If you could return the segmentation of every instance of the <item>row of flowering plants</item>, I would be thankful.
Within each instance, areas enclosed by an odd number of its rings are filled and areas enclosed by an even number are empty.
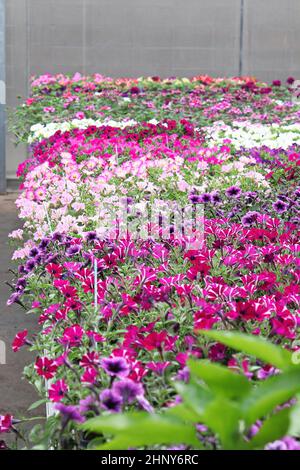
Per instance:
[[[31,97],[14,112],[11,125],[18,142],[29,144],[29,158],[18,167],[21,193],[17,200],[20,218],[24,220],[23,228],[9,234],[16,247],[13,257],[16,265],[9,304],[16,304],[37,319],[38,332],[20,331],[12,342],[14,352],[25,346],[36,353],[36,360],[25,368],[24,375],[40,394],[40,399],[31,409],[46,403],[48,416],[25,436],[22,429],[24,419],[10,415],[1,416],[0,432],[15,434],[18,447],[41,449],[85,449],[100,444],[106,448],[165,448],[174,444],[180,448],[240,448],[256,435],[252,448],[283,449],[300,449],[295,418],[297,414],[297,394],[300,390],[299,355],[300,253],[299,232],[300,190],[300,109],[291,76],[285,85],[276,80],[269,86],[250,77],[223,79],[200,76],[189,79],[161,78],[112,79],[98,75],[87,77],[77,74],[73,77],[46,75],[33,79]],[[225,409],[217,396],[218,408],[194,416],[190,426],[189,412],[180,403],[197,401],[196,409],[209,402],[203,390],[193,394],[194,374],[205,383],[208,372],[216,376],[211,389],[231,399],[237,398],[233,390],[267,390],[269,381],[281,384],[267,407],[261,407],[254,420],[246,421],[237,441],[207,418]],[[201,230],[194,229],[194,245],[184,231],[175,230],[174,216],[168,219],[162,210],[154,224],[147,219],[147,237],[139,231],[150,206],[157,209],[158,200],[161,207],[175,205],[201,215]],[[165,413],[174,417],[178,410],[183,423],[168,423],[170,431],[155,442],[125,439],[111,444],[110,438],[130,415],[135,429],[144,418],[146,427],[164,426]],[[269,341],[254,348],[236,346],[218,336],[203,334],[203,330],[215,333],[238,331],[248,338],[264,337]],[[126,231],[107,225],[107,215],[119,204],[126,215]],[[227,409],[235,410],[236,422],[241,423],[243,403],[236,402]],[[261,348],[270,348],[271,354],[260,354]],[[287,361],[293,369],[286,379]],[[277,355],[288,357],[283,363],[276,359]],[[276,425],[279,432],[269,431]]]

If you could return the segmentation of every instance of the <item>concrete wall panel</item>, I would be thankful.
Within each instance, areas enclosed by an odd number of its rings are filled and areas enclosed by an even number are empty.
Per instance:
[[[285,79],[290,75],[299,76],[300,68],[300,4],[299,0],[245,0],[243,64],[243,70],[245,74],[255,75],[264,80]]]
[[[240,49],[240,16],[242,0],[8,0],[6,4],[7,100],[9,106],[15,106],[17,95],[27,96],[29,77],[34,74],[66,72],[100,73],[113,76],[170,75],[189,76],[202,73],[215,75],[237,75],[239,71]],[[244,74],[255,75],[262,80],[283,79],[290,75],[298,76],[300,71],[300,0],[244,0],[244,25],[242,61]],[[8,138],[7,147],[7,172],[9,177],[13,177],[18,162],[25,158],[25,150],[15,149]]]

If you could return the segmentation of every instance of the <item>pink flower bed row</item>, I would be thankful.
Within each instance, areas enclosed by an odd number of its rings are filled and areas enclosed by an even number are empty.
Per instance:
[[[292,351],[298,351],[300,288],[299,198],[299,175],[300,157],[297,128],[290,131],[286,146],[265,146],[263,138],[255,147],[237,146],[225,129],[220,141],[211,142],[207,127],[222,115],[230,126],[233,119],[257,122],[259,109],[266,127],[271,122],[293,125],[300,109],[292,101],[291,90],[277,82],[270,87],[249,79],[218,80],[202,77],[190,81],[149,79],[143,82],[74,76],[72,80],[60,75],[40,77],[33,82],[33,97],[27,101],[26,116],[23,108],[18,111],[29,134],[28,125],[41,113],[40,120],[47,126],[49,113],[56,122],[70,121],[75,117],[85,119],[112,118],[132,118],[132,108],[138,120],[124,128],[106,122],[55,130],[52,135],[31,139],[31,157],[19,166],[18,175],[22,178],[20,195],[16,203],[25,226],[10,235],[17,243],[14,259],[19,261],[9,304],[18,304],[36,318],[40,332],[20,331],[13,342],[13,351],[27,346],[36,353],[36,361],[25,368],[25,377],[38,389],[42,403],[53,403],[53,414],[41,434],[37,433],[26,445],[76,449],[87,446],[79,426],[91,417],[141,408],[149,413],[174,406],[180,400],[174,388],[174,380],[187,382],[189,378],[188,358],[205,358],[223,364],[252,381],[259,382],[279,372],[276,368],[197,334],[202,329],[238,330],[256,336],[261,335]],[[117,197],[123,201],[131,218],[138,220],[148,203],[157,199],[204,207],[204,241],[200,249],[191,249],[186,238],[174,236],[171,224],[167,237],[138,239],[132,237],[114,238],[107,236],[103,222],[107,208],[115,203]],[[17,420],[8,414],[0,420],[0,432],[16,432]],[[218,439],[203,428],[202,440],[207,438],[207,449],[218,445]],[[294,448],[300,448],[297,441],[290,438]],[[154,109],[159,120],[152,123]],[[78,104],[85,115],[78,116]]]

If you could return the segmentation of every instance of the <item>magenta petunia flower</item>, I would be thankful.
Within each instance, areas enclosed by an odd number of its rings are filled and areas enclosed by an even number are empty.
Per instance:
[[[12,415],[8,414],[4,415],[0,415],[0,433],[6,433],[10,431],[12,427]]]
[[[24,331],[18,332],[13,341],[12,346],[13,351],[16,352],[23,346],[28,343],[27,341],[28,331],[26,328]]]
[[[85,371],[81,377],[81,382],[84,383],[93,384],[96,382],[98,374],[98,371],[94,369],[96,368],[91,367],[87,367]]]
[[[69,388],[65,381],[63,379],[59,379],[61,380],[58,380],[50,386],[48,394],[51,401],[56,402],[60,402],[65,396]]]
[[[64,333],[61,339],[61,343],[70,347],[79,346],[81,343],[84,332],[83,328],[79,325],[74,325],[70,327],[67,327],[64,331]]]
[[[46,379],[50,379],[54,377],[56,373],[58,367],[55,362],[55,361],[46,357],[38,357],[36,360],[35,365],[34,367],[38,374]]]

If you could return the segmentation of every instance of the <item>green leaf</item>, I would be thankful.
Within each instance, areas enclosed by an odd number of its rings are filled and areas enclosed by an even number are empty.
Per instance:
[[[292,370],[270,378],[264,381],[252,390],[252,391],[244,401],[242,408],[245,415],[246,423],[249,425],[253,423],[258,419],[265,417],[269,413],[277,406],[283,404],[295,396],[300,390],[300,369],[292,369]]]
[[[101,437],[96,437],[88,442],[87,449],[90,450],[96,450],[101,445],[103,445],[103,438]]]
[[[247,378],[234,372],[233,372],[226,367],[204,360],[191,360],[187,363],[191,373],[192,378],[195,377],[202,379],[214,393],[225,396],[238,399],[246,394],[251,390],[251,386]]]
[[[292,354],[288,351],[267,341],[263,338],[252,335],[248,335],[239,332],[223,331],[201,330],[201,334],[232,348],[260,359],[266,363],[271,364],[280,369],[284,370],[293,366],[292,359]]]
[[[130,447],[135,447],[152,446],[158,444],[177,444],[182,443],[198,449],[202,447],[196,436],[196,430],[194,425],[186,424],[183,420],[170,416],[157,415],[140,412],[128,413],[118,415],[113,415],[94,418],[85,423],[82,428],[88,431],[114,436],[114,439],[104,444],[96,447],[100,450],[124,450]]]
[[[273,415],[264,422],[258,433],[254,436],[249,445],[249,449],[256,449],[263,448],[267,443],[272,442],[283,437],[287,434],[289,429],[291,408],[286,408]]]
[[[241,413],[239,405],[222,397],[219,397],[208,405],[203,416],[203,423],[207,425],[211,430],[219,436],[222,444],[222,448],[226,450],[239,448],[243,446],[239,429],[239,424],[241,420]]]
[[[185,404],[178,404],[180,405],[170,407],[164,412],[164,416],[173,416],[181,419],[186,422],[197,423],[199,418],[198,414],[196,413],[189,407]]]
[[[300,437],[300,397],[298,394],[297,398],[297,402],[292,408],[290,416],[290,425],[289,429],[288,434],[289,435],[297,437]]]
[[[42,399],[40,400],[39,400],[33,403],[28,407],[28,411],[30,411],[34,410],[40,406],[46,403],[47,401],[47,399]]]
[[[214,395],[208,390],[198,384],[194,382],[190,382],[189,384],[185,384],[180,382],[174,384],[177,391],[183,399],[184,404],[190,409],[198,416],[198,420],[201,420],[207,405],[214,399]]]

